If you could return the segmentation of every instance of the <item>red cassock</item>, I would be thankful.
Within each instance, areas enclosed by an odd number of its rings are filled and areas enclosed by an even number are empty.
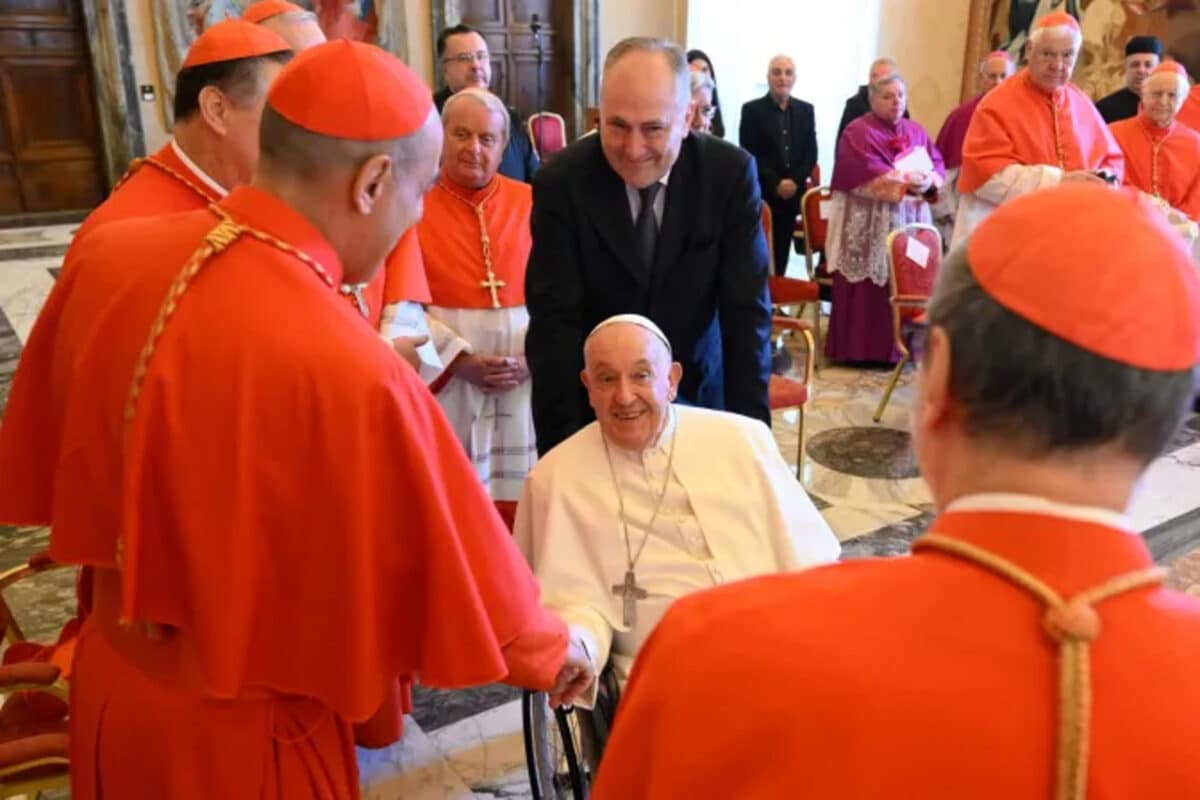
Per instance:
[[[87,216],[76,235],[76,240],[100,224],[117,220],[166,214],[202,208],[219,199],[219,194],[179,158],[169,143],[148,158],[136,160],[106,200]]]
[[[497,175],[485,187],[472,191],[458,186],[443,175],[425,199],[425,212],[418,226],[422,243],[422,254],[433,304],[445,308],[498,308],[524,305],[524,280],[531,244],[530,216],[532,208],[532,190],[528,184]]]
[[[1111,124],[1110,129],[1125,155],[1125,183],[1161,198],[1193,220],[1200,219],[1200,133],[1177,121],[1168,128],[1162,128],[1145,117],[1140,111],[1137,116]]]
[[[368,310],[367,319],[373,329],[379,330],[384,308],[395,303],[406,301],[424,304],[429,303],[431,298],[423,261],[419,236],[417,228],[413,227],[406,232],[386,259],[383,267],[363,289],[363,299]]]
[[[973,115],[964,141],[958,189],[963,193],[973,193],[1008,165],[1051,165],[1067,171],[1106,169],[1120,178],[1123,173],[1122,153],[1091,100],[1071,83],[1054,92],[1047,92],[1034,84],[1026,68],[986,94]]]
[[[497,681],[547,689],[564,660],[566,628],[539,605],[537,586],[430,393],[336,290],[343,276],[337,256],[311,224],[270,194],[243,186],[217,206],[231,220],[209,238],[220,242],[185,287],[176,276],[220,218],[214,209],[101,226],[77,249],[37,323],[18,367],[0,437],[0,518],[52,522],[51,553],[58,561],[96,567],[95,609],[82,626],[72,687],[72,796],[78,798],[341,798],[358,796],[351,723],[366,723],[394,734],[398,679],[416,675],[424,684],[451,688]],[[272,240],[291,244],[322,270],[278,248]],[[267,239],[237,233],[240,225],[255,229]]]
[[[1191,88],[1188,95],[1176,116],[1176,121],[1184,124],[1196,131],[1200,132],[1200,84]]]
[[[1060,647],[1043,628],[1046,606],[1029,591],[958,555],[919,547],[910,558],[851,561],[798,574],[766,577],[683,598],[673,606],[639,655],[602,762],[594,797],[606,800],[645,798],[971,798],[975,800],[1041,799],[1055,796]],[[1200,798],[1200,776],[1195,751],[1200,732],[1200,673],[1193,654],[1200,653],[1200,600],[1151,585],[1096,603],[1101,632],[1090,644],[1091,711],[1087,789],[1091,798]],[[932,533],[988,551],[1022,568],[1065,597],[1153,565],[1141,536],[1096,522],[1018,511],[949,512],[934,523]]]

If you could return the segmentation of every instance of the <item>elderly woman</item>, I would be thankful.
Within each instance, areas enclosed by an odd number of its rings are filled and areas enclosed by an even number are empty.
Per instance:
[[[904,79],[894,72],[882,76],[869,86],[870,112],[848,125],[838,143],[832,180],[833,199],[827,243],[828,267],[833,276],[832,309],[825,355],[836,361],[893,363],[900,357],[893,346],[886,239],[892,229],[914,222],[932,223],[930,205],[945,178],[942,158],[926,131],[918,123],[902,118],[907,105]]]
[[[725,130],[720,110],[719,96],[716,87],[716,80],[715,71],[709,58],[704,51],[694,49],[687,51],[686,55],[690,70],[707,75],[713,81],[712,104],[715,110],[710,125],[710,133],[719,138],[724,138]]]
[[[1134,117],[1116,122],[1108,126],[1125,156],[1124,182],[1156,198],[1167,214],[1169,221],[1190,238],[1195,238],[1193,223],[1200,219],[1200,134],[1176,120],[1176,115],[1188,95],[1189,85],[1187,74],[1178,62],[1166,61],[1159,65],[1143,83],[1139,113]]]
[[[690,130],[704,133],[711,133],[714,116],[717,110],[714,100],[715,85],[711,77],[704,72],[692,71],[690,75],[691,98],[694,104],[692,114],[689,121]]]

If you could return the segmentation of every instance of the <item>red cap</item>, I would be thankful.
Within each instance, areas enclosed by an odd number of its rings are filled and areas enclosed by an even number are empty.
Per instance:
[[[272,84],[267,101],[270,107],[290,122],[308,131],[329,137],[365,141],[396,139],[414,133],[424,125],[434,107],[430,88],[401,61],[376,46],[345,40],[336,40],[304,50],[286,66]]]
[[[286,13],[305,11],[299,6],[284,0],[260,0],[246,7],[241,16],[242,20],[256,24],[275,16]]]
[[[1189,77],[1184,67],[1179,62],[1172,60],[1166,60],[1157,65],[1152,72],[1152,74],[1168,73],[1173,74],[1188,80]]]
[[[1013,63],[1010,55],[1007,51],[1001,50],[995,50],[988,54],[985,60],[1002,59],[1010,63]]]
[[[1056,27],[1067,27],[1071,29],[1076,33],[1081,33],[1081,28],[1077,19],[1073,16],[1063,11],[1056,11],[1045,15],[1036,21],[1034,25],[1034,29],[1042,29]]]
[[[240,19],[230,19],[216,23],[199,36],[189,49],[180,69],[184,69],[218,62],[255,57],[292,50],[287,42],[273,31]]]
[[[1001,206],[974,231],[967,244],[967,260],[978,285],[1003,307],[1055,336],[1105,359],[1148,370],[1181,371],[1200,365],[1200,277],[1180,234],[1167,225],[1162,213],[1132,192],[1082,184],[1069,184],[1023,196]]]

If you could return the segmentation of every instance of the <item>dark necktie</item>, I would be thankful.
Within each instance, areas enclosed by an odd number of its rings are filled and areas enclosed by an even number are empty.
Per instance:
[[[648,273],[653,270],[658,234],[658,225],[654,211],[655,199],[663,184],[656,182],[647,187],[638,190],[641,203],[635,224],[635,234],[639,255]]]

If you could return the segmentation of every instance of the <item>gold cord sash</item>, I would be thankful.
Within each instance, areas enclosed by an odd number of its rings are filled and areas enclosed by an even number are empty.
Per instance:
[[[1090,644],[1101,632],[1101,620],[1093,605],[1118,595],[1164,582],[1168,571],[1161,568],[1150,568],[1117,576],[1100,585],[1079,593],[1070,598],[1064,598],[1036,577],[1014,564],[984,549],[960,540],[929,533],[914,542],[913,551],[936,550],[975,564],[1000,576],[1037,597],[1046,607],[1043,623],[1044,632],[1059,645],[1060,698],[1056,785],[1056,800],[1082,800],[1086,797],[1091,701],[1090,666]]]

